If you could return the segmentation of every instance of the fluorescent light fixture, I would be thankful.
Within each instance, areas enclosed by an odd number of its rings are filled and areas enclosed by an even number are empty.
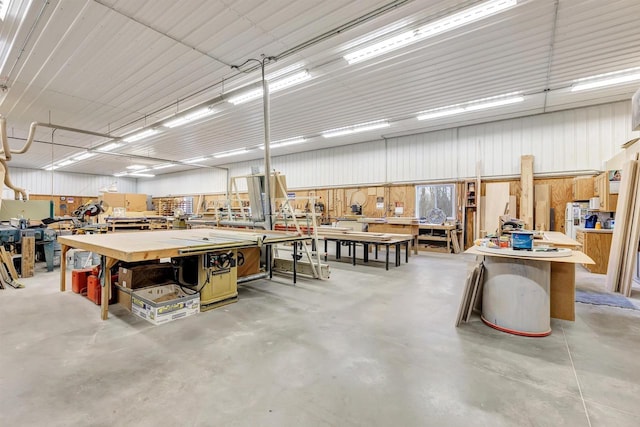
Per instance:
[[[572,92],[577,91],[593,89],[609,86],[628,83],[640,80],[640,67],[634,68],[583,78],[575,80],[571,88]]]
[[[52,171],[58,169],[59,166],[55,165],[50,165],[46,167],[43,169],[47,171]]]
[[[123,144],[115,142],[112,142],[102,147],[96,148],[97,151],[108,152],[113,150],[122,146]]]
[[[74,161],[76,160],[70,159],[63,161],[57,164],[59,165],[56,166],[61,167],[62,167],[70,165],[76,162]]]
[[[119,177],[125,176],[129,174],[128,172],[118,172],[120,173],[116,173],[112,176]]]
[[[177,127],[199,119],[205,117],[215,114],[217,111],[209,107],[205,108],[199,109],[185,115],[177,117],[164,123],[163,122],[163,126],[170,128]]]
[[[390,126],[389,122],[385,120],[378,120],[345,127],[337,128],[322,132],[322,137],[328,138],[351,134],[356,133],[363,132],[376,129],[385,128]]]
[[[525,97],[516,92],[480,99],[468,102],[424,111],[417,113],[417,120],[423,120],[434,119],[454,115],[491,108],[523,102]]]
[[[423,112],[418,117],[419,120],[433,119],[462,113],[465,111],[464,108],[459,107],[455,107],[451,108],[443,107],[445,108],[440,108]]]
[[[307,70],[303,70],[282,78],[269,82],[269,92],[276,92],[298,84],[311,78],[311,76]],[[237,105],[262,97],[263,92],[262,88],[257,88],[230,98],[227,101],[233,104]]]
[[[207,157],[199,157],[197,158],[182,160],[182,163],[186,163],[190,164],[195,163],[199,163],[207,160]]]
[[[344,59],[350,64],[356,63],[384,54],[411,44],[485,18],[501,12],[516,5],[518,0],[491,0],[449,15],[425,25],[360,49],[348,54],[344,55]]]
[[[155,177],[155,175],[151,174],[143,173],[135,172],[137,173],[133,173],[129,174],[129,176],[140,177]]]
[[[214,158],[221,158],[239,155],[244,154],[250,152],[246,148],[242,148],[242,149],[233,150],[214,154]]]
[[[260,89],[255,89],[241,94],[228,99],[228,102],[237,105],[262,97],[263,92],[262,88],[258,88]]]
[[[168,164],[162,164],[153,166],[153,169],[156,170],[168,168],[176,166],[177,165],[170,163],[166,163]]]
[[[75,156],[73,156],[73,158],[74,160],[79,161],[88,159],[96,155],[97,155],[97,153],[88,151]]]
[[[307,139],[305,138],[300,136],[271,142],[270,144],[270,148],[277,148],[292,145],[303,143],[307,141]],[[264,150],[264,145],[262,145],[258,148]]]
[[[307,69],[299,72],[295,73],[283,78],[269,82],[269,92],[275,92],[298,84],[309,79],[311,77]]]
[[[124,137],[123,140],[125,142],[134,142],[159,133],[160,131],[156,129],[146,129],[146,130]]]
[[[146,169],[147,167],[147,166],[135,164],[127,166],[126,165],[126,169],[131,170],[139,170]]]
[[[0,0],[0,20],[4,21],[7,15],[9,6],[10,0]]]

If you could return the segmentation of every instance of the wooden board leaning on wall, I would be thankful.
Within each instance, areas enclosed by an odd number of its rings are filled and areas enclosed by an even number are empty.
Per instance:
[[[66,195],[46,195],[33,194],[29,195],[29,200],[40,200],[53,201],[54,205],[54,216],[72,215],[75,210],[82,205],[91,201],[97,201],[98,197]]]

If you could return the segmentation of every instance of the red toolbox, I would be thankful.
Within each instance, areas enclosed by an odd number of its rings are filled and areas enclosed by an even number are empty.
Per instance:
[[[96,304],[99,305],[101,304],[101,287],[100,280],[97,276],[93,275],[89,275],[87,281],[87,297]]]
[[[72,291],[76,293],[82,293],[86,290],[87,286],[87,279],[92,272],[91,268],[87,269],[82,269],[72,270]]]

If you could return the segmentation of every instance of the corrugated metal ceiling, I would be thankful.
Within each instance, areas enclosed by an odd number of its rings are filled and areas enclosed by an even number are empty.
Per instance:
[[[262,55],[290,54],[266,68],[269,73],[297,64],[309,70],[313,79],[272,95],[272,141],[301,135],[309,137],[309,143],[272,151],[273,155],[346,144],[415,131],[459,125],[463,119],[484,120],[628,98],[638,85],[573,94],[568,89],[574,79],[640,66],[640,34],[637,30],[640,2],[633,0],[602,1],[568,0],[521,0],[510,10],[361,63],[348,65],[341,55],[386,33],[393,34],[480,2],[476,1],[374,0],[356,2],[297,0],[192,0],[177,2],[170,0],[129,1],[125,0],[32,0],[21,27],[9,18],[0,31],[7,60],[2,66],[0,82],[9,87],[0,97],[0,113],[7,118],[11,146],[22,146],[30,122],[41,121],[120,136],[260,79],[258,70],[242,75],[228,66]],[[116,153],[99,155],[63,168],[72,172],[112,174],[133,163],[154,165],[168,159],[177,161],[244,147],[255,147],[263,142],[261,100],[238,105],[221,102],[216,115],[195,124],[169,130],[121,148]],[[15,156],[10,164],[17,167],[40,168],[102,143],[105,139],[41,128],[29,153]],[[415,120],[415,112],[520,90],[528,100],[517,106],[423,122]],[[318,136],[324,130],[380,119],[393,120],[391,128],[329,140]],[[261,149],[238,157],[206,160],[206,166],[261,157]],[[11,0],[12,14],[27,9],[28,0]],[[197,167],[181,165],[155,172],[166,173]],[[351,24],[328,36],[327,31]]]

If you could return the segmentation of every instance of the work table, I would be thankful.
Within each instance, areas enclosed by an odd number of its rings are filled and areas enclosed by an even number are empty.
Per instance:
[[[611,234],[613,233],[613,229],[601,229],[589,228],[579,227],[575,229],[577,232],[594,233],[607,233]]]

